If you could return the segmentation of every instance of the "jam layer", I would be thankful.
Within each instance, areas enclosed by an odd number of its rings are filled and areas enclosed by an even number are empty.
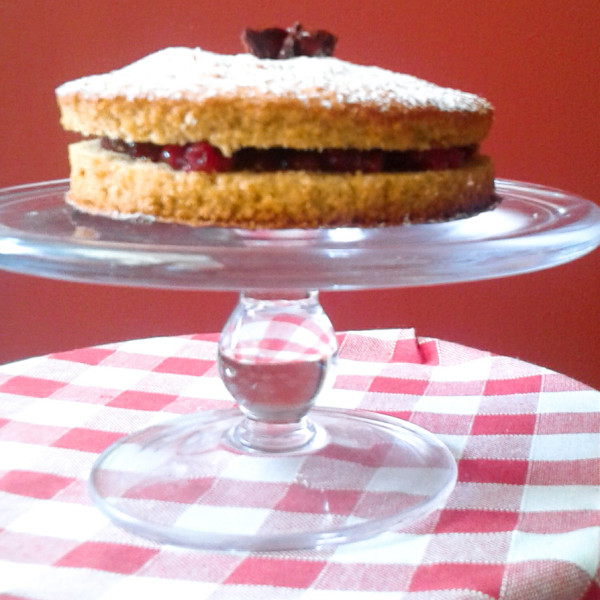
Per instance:
[[[419,151],[396,151],[341,149],[326,149],[322,151],[275,148],[268,149],[248,148],[240,149],[230,157],[224,156],[219,149],[205,142],[199,142],[182,145],[158,145],[150,143],[130,143],[105,137],[101,139],[101,145],[104,149],[125,154],[133,158],[165,163],[175,170],[209,172],[220,172],[243,171],[266,172],[297,170],[344,173],[411,172],[460,168],[477,152],[476,146],[441,148]]]

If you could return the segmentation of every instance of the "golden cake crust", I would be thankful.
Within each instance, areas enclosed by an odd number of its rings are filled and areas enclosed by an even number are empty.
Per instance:
[[[493,107],[485,100],[475,95],[438,86],[417,78],[374,67],[357,65],[329,57],[313,58],[301,57],[285,60],[262,60],[247,54],[221,55],[190,48],[167,48],[116,71],[68,82],[56,89],[63,127],[91,136],[103,136],[130,141],[173,145],[206,140],[227,155],[243,147],[283,147],[318,150],[331,147],[344,148],[397,150],[476,145],[488,134],[493,118]]]
[[[339,106],[327,108],[317,102],[305,104],[295,99],[267,97],[257,98],[209,98],[198,104],[184,100],[160,99],[155,100],[118,98],[93,100],[72,95],[60,98],[63,127],[85,134],[141,142],[149,141],[158,144],[183,144],[196,141],[206,141],[228,155],[241,148],[248,147],[264,148],[277,147],[321,150],[325,148],[343,148],[397,150],[466,146],[479,143],[488,132],[492,121],[492,113],[443,112],[430,108],[415,108],[410,111],[394,108],[382,113],[372,106]]]
[[[150,215],[162,221],[182,223],[195,226],[210,225],[258,228],[328,227],[342,225],[373,226],[423,222],[473,214],[490,207],[495,202],[493,166],[489,158],[477,156],[462,168],[412,173],[360,173],[344,174],[298,171],[260,173],[248,172],[208,173],[175,171],[166,165],[132,159],[122,154],[102,149],[98,140],[70,144],[71,180],[69,202],[84,211],[109,215]]]

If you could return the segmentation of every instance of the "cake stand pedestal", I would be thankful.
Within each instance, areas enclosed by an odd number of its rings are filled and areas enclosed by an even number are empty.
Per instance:
[[[338,340],[318,301],[318,290],[418,286],[507,276],[555,266],[582,256],[600,245],[600,209],[590,202],[557,190],[499,179],[496,189],[504,201],[494,210],[471,218],[442,223],[371,229],[345,228],[312,230],[256,231],[216,228],[199,229],[156,223],[143,219],[121,221],[77,213],[63,203],[68,183],[60,181],[0,190],[0,268],[64,280],[182,289],[237,290],[241,298],[221,334],[218,356],[220,376],[238,405],[235,409],[194,413],[129,435],[106,450],[95,463],[90,478],[90,492],[97,506],[120,526],[153,540],[192,547],[233,550],[291,550],[359,540],[418,519],[441,507],[456,484],[456,462],[446,447],[432,434],[407,422],[364,411],[312,407],[315,401],[333,382]],[[240,498],[235,483],[252,482],[253,493]],[[244,507],[244,520],[228,518],[228,507],[238,513]],[[336,461],[336,470],[324,469],[325,459]]]

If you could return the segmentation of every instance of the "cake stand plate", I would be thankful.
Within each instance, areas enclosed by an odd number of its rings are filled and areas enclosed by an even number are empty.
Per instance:
[[[450,451],[429,432],[400,420],[373,413],[312,407],[316,399],[331,384],[337,359],[337,340],[330,322],[318,302],[318,290],[418,286],[501,277],[552,267],[584,255],[600,245],[600,209],[590,202],[558,190],[500,179],[496,188],[503,201],[492,211],[450,222],[392,227],[273,231],[190,227],[160,223],[144,218],[121,220],[83,214],[64,205],[67,182],[59,181],[0,190],[0,269],[66,280],[177,289],[240,290],[240,300],[222,332],[217,352],[220,376],[237,403],[238,409],[200,412],[129,435],[100,454],[90,474],[90,494],[99,508],[120,526],[160,542],[200,548],[231,550],[292,550],[360,540],[420,518],[442,506],[455,485],[457,469]]]
[[[393,227],[269,231],[217,228],[194,228],[153,222],[149,219],[117,220],[82,214],[63,204],[68,182],[58,181],[0,190],[0,260],[2,269],[65,280],[176,289],[246,290],[326,290],[418,286],[502,277],[555,266],[582,256],[597,246],[600,238],[599,209],[592,203],[562,191],[513,181],[497,180],[496,190],[503,200],[496,209],[470,218],[441,223]]]

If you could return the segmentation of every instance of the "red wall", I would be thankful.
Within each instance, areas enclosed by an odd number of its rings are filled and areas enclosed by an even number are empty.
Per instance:
[[[328,28],[339,35],[337,57],[399,70],[486,96],[497,108],[496,124],[484,149],[494,156],[499,177],[530,181],[567,189],[600,203],[598,144],[600,129],[598,115],[600,47],[600,3],[596,0],[505,0],[501,2],[406,0],[304,2],[283,0],[202,2],[198,1],[106,0],[100,2],[20,0],[0,3],[0,186],[67,177],[66,143],[75,137],[61,131],[52,90],[60,83],[76,77],[115,68],[167,45],[190,45],[220,52],[240,52],[239,35],[245,26],[288,25],[299,19],[307,28]],[[322,294],[322,302],[337,329],[414,326],[420,334],[444,338],[514,356],[551,367],[600,388],[600,276],[600,250],[573,263],[544,272],[493,281],[415,289]],[[235,301],[235,294],[156,291],[62,283],[0,272],[0,362],[78,346],[151,335],[220,330]]]

